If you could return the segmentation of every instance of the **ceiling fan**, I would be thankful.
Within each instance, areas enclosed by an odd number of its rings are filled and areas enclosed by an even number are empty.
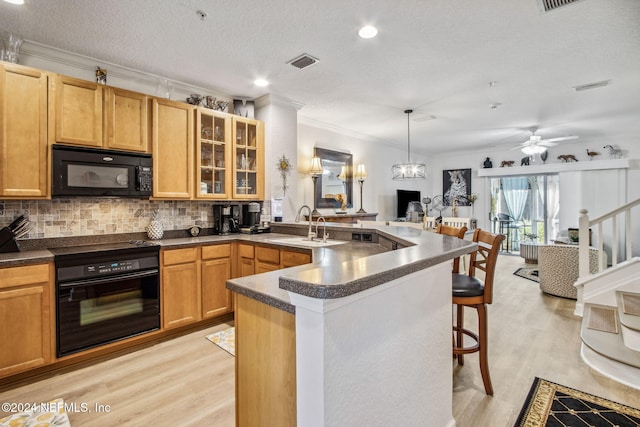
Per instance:
[[[558,142],[562,141],[578,139],[578,136],[570,136],[544,139],[540,136],[535,134],[538,129],[536,126],[529,128],[531,135],[527,141],[522,142],[519,146],[513,149],[521,149],[523,153],[528,155],[539,154],[546,151],[547,147],[551,147],[556,146]]]

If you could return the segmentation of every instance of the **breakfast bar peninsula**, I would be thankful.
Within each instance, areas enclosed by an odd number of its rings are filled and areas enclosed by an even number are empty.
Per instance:
[[[294,235],[286,241],[289,251],[293,248],[311,253],[312,263],[230,280],[226,286],[236,293],[235,325],[236,329],[236,425],[367,426],[411,425],[449,426],[456,425],[452,415],[451,312],[451,259],[476,250],[476,243],[406,227],[326,225],[331,238],[325,243],[306,240],[307,223],[278,223],[272,231]],[[281,245],[285,239],[273,239],[273,245]],[[261,244],[270,244],[268,237]]]

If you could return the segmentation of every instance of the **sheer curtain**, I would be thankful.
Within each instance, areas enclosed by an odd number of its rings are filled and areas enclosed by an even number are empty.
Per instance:
[[[515,223],[521,220],[528,196],[529,192],[529,181],[527,177],[513,177],[511,178],[502,178],[501,181],[504,196],[507,207],[509,211],[509,214],[513,219]]]

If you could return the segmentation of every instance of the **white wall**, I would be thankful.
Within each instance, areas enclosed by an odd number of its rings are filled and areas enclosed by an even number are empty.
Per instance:
[[[297,162],[297,106],[290,101],[267,95],[256,100],[256,118],[265,122],[265,206],[270,214],[270,200],[275,199],[283,199],[283,218],[292,218],[296,213],[298,206],[294,197],[297,193],[298,182],[296,178]],[[284,191],[282,177],[277,167],[278,161],[284,155],[293,166],[291,173],[287,175],[286,184],[288,188]]]
[[[363,187],[363,207],[366,212],[378,212],[378,220],[390,220],[396,218],[396,189],[413,190],[420,190],[422,196],[430,195],[431,168],[425,156],[419,155],[412,152],[412,162],[427,162],[427,179],[416,181],[394,181],[391,177],[391,168],[394,163],[406,162],[407,156],[407,149],[399,149],[387,144],[354,136],[350,136],[304,124],[298,124],[298,168],[297,172],[298,190],[296,197],[298,206],[304,204],[313,205],[313,184],[311,178],[306,173],[310,165],[310,160],[313,156],[314,147],[318,147],[352,154],[354,167],[361,163],[365,164],[368,175]],[[353,207],[348,210],[351,214],[360,209],[360,191],[358,182],[354,182],[353,195]],[[323,213],[333,213],[333,209],[318,209]]]
[[[587,208],[591,219],[640,197],[640,161],[631,161],[631,168],[623,170],[602,170],[596,171],[562,172],[560,179],[560,228],[576,227],[578,222],[578,213],[580,209]],[[474,207],[479,227],[490,229],[488,214],[490,210],[489,193],[489,178],[478,177],[477,172],[486,157],[490,157],[494,167],[499,167],[502,160],[514,160],[518,166],[523,155],[519,150],[509,149],[481,152],[452,153],[431,157],[431,163],[437,164],[438,170],[431,171],[434,179],[430,181],[430,194],[442,194],[442,170],[465,168],[472,168],[472,192],[477,192],[480,196]],[[586,152],[586,148],[602,153],[597,159],[608,159],[608,153],[601,147],[609,143],[623,150],[625,158],[640,159],[640,143],[630,139],[623,141],[612,142],[606,141],[581,141],[569,143],[562,143],[549,149],[549,155],[546,163],[561,163],[556,157],[561,154],[574,154],[580,162],[589,161]],[[640,207],[632,211],[633,242],[637,242],[633,251],[635,256],[640,255]],[[459,216],[465,216],[469,208],[460,208]],[[538,157],[536,164],[541,161]]]

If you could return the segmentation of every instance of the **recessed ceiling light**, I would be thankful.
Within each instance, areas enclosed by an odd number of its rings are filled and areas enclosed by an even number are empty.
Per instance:
[[[363,27],[358,31],[358,34],[361,38],[368,39],[375,37],[377,35],[378,31],[375,27],[368,25],[367,25]]]
[[[259,78],[254,81],[254,85],[261,87],[264,87],[269,85],[269,83],[267,80],[260,78]]]
[[[4,0],[5,2],[18,5],[22,5],[24,4],[24,0]]]

